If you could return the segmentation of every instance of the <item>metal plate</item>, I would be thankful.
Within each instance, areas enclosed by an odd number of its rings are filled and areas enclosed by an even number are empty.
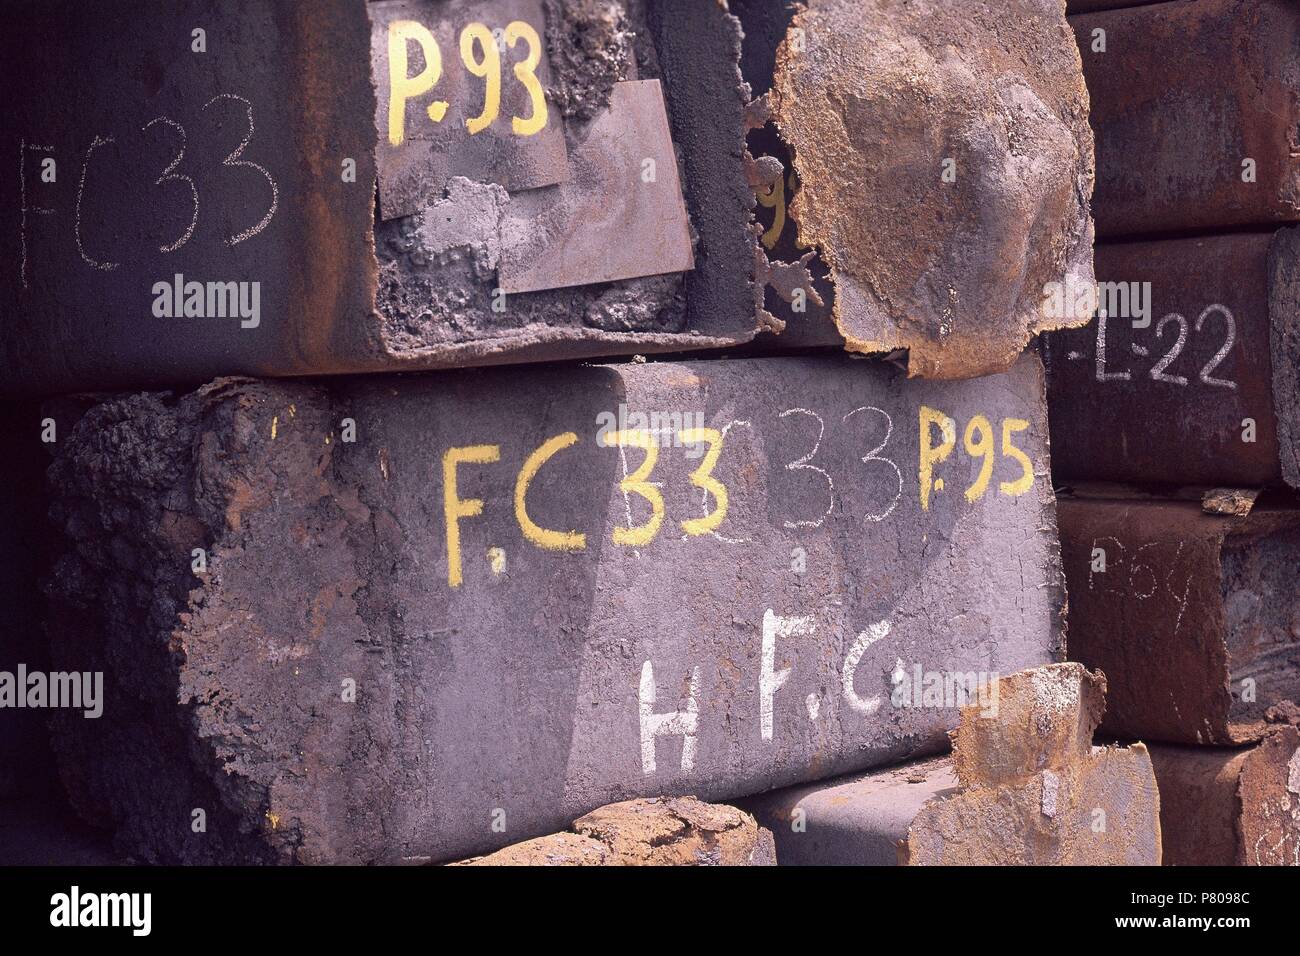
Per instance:
[[[621,82],[614,87],[609,108],[594,118],[581,145],[569,156],[574,179],[564,185],[513,195],[505,211],[502,226],[501,288],[510,294],[691,270],[694,264],[689,221],[685,208],[659,80]]]
[[[412,214],[440,197],[447,182],[453,175],[498,184],[513,192],[568,181],[569,173],[562,115],[543,99],[539,103],[530,91],[544,91],[552,82],[549,60],[545,50],[545,15],[540,0],[393,0],[367,6],[372,20],[371,58],[376,97],[377,158],[381,217],[386,219]],[[390,60],[390,34],[400,22],[412,22],[427,30],[440,52],[440,78],[428,91],[405,99],[401,145],[393,144],[390,127],[393,81],[401,64]],[[499,79],[499,110],[491,124],[472,134],[466,124],[484,115],[486,81],[470,72],[462,52],[467,25],[480,23],[499,40],[494,53],[500,64],[488,79]],[[429,65],[419,41],[408,39],[406,78],[419,78]],[[545,106],[545,124],[536,132],[525,136],[515,131],[515,120],[529,121]],[[504,32],[515,22],[525,23],[533,34],[510,45]],[[446,103],[445,113],[435,122],[427,109],[434,102]],[[480,44],[471,44],[466,52],[483,63],[485,55]],[[537,57],[536,69],[525,79],[527,61]]]

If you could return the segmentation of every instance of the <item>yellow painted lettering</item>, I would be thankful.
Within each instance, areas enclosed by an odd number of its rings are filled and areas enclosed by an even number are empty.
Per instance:
[[[541,548],[556,551],[575,551],[584,549],[586,545],[586,535],[575,531],[563,532],[544,528],[536,524],[528,515],[526,501],[529,487],[543,465],[558,452],[577,443],[579,439],[575,433],[568,432],[549,439],[530,454],[519,474],[515,485],[514,498],[515,512],[518,523],[526,539]]]
[[[635,472],[625,477],[620,483],[620,489],[624,494],[635,493],[651,504],[652,515],[645,524],[634,528],[614,527],[611,539],[617,544],[638,547],[649,544],[656,536],[664,516],[664,501],[658,489],[648,481],[658,458],[658,445],[653,435],[643,430],[624,430],[607,434],[607,444],[619,447],[636,447],[645,450],[645,458]]]
[[[483,111],[479,116],[466,120],[466,126],[471,136],[489,127],[499,115],[501,94],[501,66],[498,48],[490,30],[484,24],[475,22],[467,25],[461,33],[459,43],[462,62],[470,73],[484,80],[485,84]],[[475,58],[474,51],[475,42],[483,53],[481,61]]]
[[[532,26],[522,21],[513,21],[506,27],[505,40],[512,50],[518,40],[523,39],[528,47],[528,54],[525,60],[513,66],[515,75],[524,86],[529,94],[532,106],[531,115],[526,119],[512,117],[512,128],[515,133],[522,136],[534,135],[546,126],[548,115],[548,109],[543,88],[535,72],[541,60],[542,48],[540,37]]]
[[[971,418],[964,432],[963,442],[966,453],[972,457],[983,457],[983,462],[975,483],[965,493],[966,500],[973,503],[982,497],[987,490],[993,472],[995,453],[992,428],[987,418],[982,415],[976,415]],[[973,440],[977,431],[982,435],[978,440]]]
[[[446,527],[448,570],[448,584],[454,588],[459,587],[463,581],[459,519],[479,516],[483,510],[483,501],[479,499],[459,499],[457,485],[457,468],[460,463],[475,464],[495,463],[500,457],[500,447],[494,444],[449,448],[442,459],[444,516]]]
[[[1013,444],[1012,436],[1015,432],[1026,431],[1029,427],[1029,421],[1018,419],[1004,419],[1002,431],[1002,452],[1004,456],[1013,458],[1021,464],[1023,472],[1021,477],[1012,482],[1000,482],[1000,489],[1003,494],[1014,497],[1026,493],[1034,484],[1034,476],[1032,463],[1028,456]]]
[[[689,477],[692,484],[705,490],[717,502],[713,511],[701,518],[681,521],[681,526],[688,536],[697,536],[716,530],[727,516],[728,498],[726,487],[711,474],[721,454],[724,437],[719,430],[708,428],[683,429],[679,435],[683,444],[692,445],[704,442],[709,446],[700,467]]]
[[[772,226],[762,235],[761,240],[765,248],[772,250],[778,242],[785,227],[786,219],[786,199],[784,174],[782,174],[767,191],[758,193],[756,197],[762,207],[774,209],[774,218]]]
[[[937,410],[921,405],[919,415],[920,434],[919,471],[920,499],[922,510],[928,510],[929,506],[934,466],[945,460],[952,453],[956,440],[956,428],[954,420]],[[932,445],[932,428],[935,425],[939,426],[943,440],[937,448]]]
[[[390,23],[388,33],[389,84],[388,133],[390,145],[401,146],[405,139],[405,113],[408,100],[427,93],[438,83],[442,73],[441,53],[436,40],[427,28],[418,22],[407,20],[397,20]],[[425,62],[425,69],[415,76],[408,76],[408,41],[419,43]],[[432,122],[441,122],[448,108],[447,101],[432,101],[426,109]]]

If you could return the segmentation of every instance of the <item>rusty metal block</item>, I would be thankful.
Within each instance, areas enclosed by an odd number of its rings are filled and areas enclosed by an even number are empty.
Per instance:
[[[1141,743],[1128,748],[1092,748],[1091,736],[1104,705],[1105,680],[1075,664],[1062,664],[1003,677],[991,704],[965,707],[956,735],[956,759],[944,758],[773,792],[741,803],[775,836],[778,865],[1158,865],[1161,860],[1160,802],[1149,756]],[[977,732],[982,737],[963,761],[961,750]],[[1039,760],[1023,761],[1032,752]]]
[[[957,720],[956,700],[921,695],[933,674],[1010,672],[1054,659],[1063,612],[1050,483],[1041,363],[1028,355],[1007,374],[950,384],[911,380],[888,364],[841,358],[674,362],[339,380],[322,385],[223,380],[181,397],[148,394],[107,400],[66,431],[51,473],[62,540],[51,627],[59,660],[106,671],[102,719],[59,719],[56,734],[71,792],[85,812],[118,826],[122,841],[146,858],[341,861],[460,858],[559,830],[594,807],[639,796],[690,794],[712,801],[936,751]],[[207,808],[207,836],[190,831],[192,808]]]
[[[1300,483],[1300,229],[1098,246],[1095,262],[1108,316],[1082,329],[1052,333],[1045,337],[1053,437],[1053,468],[1058,481],[1107,481],[1149,484],[1257,487]]]
[[[749,192],[742,163],[744,97],[736,70],[739,27],[720,5],[625,2],[566,4],[551,0],[386,4],[333,0],[295,6],[252,0],[237,6],[186,0],[143,14],[132,4],[20,1],[7,8],[0,53],[7,102],[0,141],[14,163],[0,180],[0,206],[16,211],[0,238],[8,275],[0,285],[0,393],[61,392],[199,383],[219,374],[286,376],[405,370],[718,348],[750,340],[755,334]],[[389,137],[390,74],[398,68],[411,80],[400,147]],[[404,16],[430,33],[397,34],[406,64],[389,59],[389,23]],[[656,91],[667,99],[685,176],[680,179]],[[466,124],[486,115],[486,91],[501,80],[496,117],[472,132]],[[546,89],[546,124],[535,133],[525,128],[537,107],[534,80]],[[728,86],[698,84],[697,71],[732,79]],[[442,76],[431,82],[432,42],[441,53]],[[655,159],[653,189],[639,187],[649,158]],[[503,230],[511,233],[509,268],[501,267]],[[707,135],[688,131],[703,115],[715,127]],[[691,68],[662,71],[659,59]],[[435,124],[429,106],[448,105]],[[591,156],[612,141],[620,151]],[[536,71],[526,66],[541,42]]]
[[[1300,218],[1300,11],[1290,0],[1198,0],[1194,2],[1165,3],[1070,17],[1083,59],[1096,141],[1097,166],[1093,211],[1099,237],[1293,222]]]
[[[1205,514],[1199,501],[1103,500],[1063,497],[1058,500],[1060,539],[1070,604],[1069,657],[1104,672],[1109,682],[1108,704],[1102,730],[1125,739],[1206,745],[1236,745],[1260,739],[1269,707],[1300,697],[1300,609],[1294,584],[1300,571],[1300,510],[1259,504],[1245,517]]]
[[[1179,866],[1300,866],[1300,735],[1294,727],[1278,727],[1251,749],[1233,749],[1156,745],[1149,748],[1161,798],[1161,822],[1165,864]]]

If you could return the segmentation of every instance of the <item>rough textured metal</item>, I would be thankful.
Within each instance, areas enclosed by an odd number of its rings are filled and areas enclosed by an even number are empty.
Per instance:
[[[999,679],[996,698],[990,707],[969,706],[962,709],[960,725],[954,733],[953,766],[965,789],[992,788],[1021,780],[1043,770],[1062,771],[1083,764],[1093,752],[1093,735],[1105,711],[1106,679],[1101,673],[1091,673],[1075,662],[1028,670]]]
[[[700,236],[696,250],[696,268],[684,278],[685,294],[699,316],[754,317],[754,276],[742,263],[753,262],[757,243],[750,229],[755,199],[746,179],[744,161],[745,113],[750,94],[738,70],[743,36],[739,23],[723,3],[701,3],[697,0],[656,0],[645,11],[662,73],[673,137],[682,154],[683,181],[694,228]]]
[[[417,215],[376,223],[376,97],[371,70],[368,4],[355,0],[293,5],[247,0],[236,7],[186,0],[143,14],[127,3],[23,2],[10,5],[0,37],[0,72],[9,96],[0,142],[12,164],[0,179],[0,207],[15,211],[0,239],[8,276],[0,284],[0,392],[59,392],[200,383],[220,374],[284,376],[403,370],[723,347],[754,337],[750,211],[754,201],[743,174],[743,99],[735,89],[699,85],[699,72],[736,74],[737,50],[704,41],[736,24],[717,4],[655,7],[673,23],[650,28],[642,3],[627,0],[615,25],[587,19],[549,18],[546,41],[571,152],[601,109],[605,81],[662,78],[681,152],[687,203],[700,244],[696,272],[501,296],[488,247],[508,192],[496,184],[455,177]],[[242,283],[249,302],[256,282],[258,315],[188,316],[157,316],[157,283],[172,284],[179,274],[187,283]],[[613,35],[623,53],[612,58],[585,54],[583,42]],[[656,43],[683,70],[675,78],[661,74]],[[206,52],[192,52],[191,30],[205,29]],[[719,102],[735,99],[735,122],[728,126]],[[697,120],[716,128],[681,138]],[[459,65],[458,51],[447,50],[445,73]],[[56,163],[55,181],[46,182],[45,160]],[[600,63],[598,78],[578,67]]]
[[[372,73],[376,89],[376,156],[380,213],[386,219],[414,214],[442,195],[450,179],[458,175],[475,181],[497,183],[512,192],[568,182],[570,175],[562,115],[549,112],[544,125],[533,135],[522,136],[512,132],[512,118],[532,118],[537,107],[531,102],[527,86],[512,79],[515,65],[524,63],[529,52],[526,40],[508,46],[504,38],[492,37],[500,63],[497,118],[473,135],[466,124],[484,114],[484,80],[470,74],[461,62],[462,30],[473,22],[499,32],[515,21],[532,27],[540,42],[547,29],[541,0],[388,0],[370,4]],[[388,51],[390,26],[401,21],[415,22],[426,29],[441,51],[438,83],[427,92],[406,102],[403,143],[394,146],[389,137],[392,69]],[[428,67],[417,43],[407,41],[408,77],[419,76]],[[538,47],[539,60],[534,74],[541,90],[553,86],[549,57]],[[433,122],[425,110],[432,100],[448,104],[439,122]],[[471,48],[471,53],[482,61],[482,49]]]
[[[800,189],[790,150],[781,140],[772,122],[766,121],[748,134],[747,149],[752,161],[753,183],[758,203],[754,231],[759,239],[755,254],[755,304],[761,328],[754,347],[770,346],[779,349],[832,346],[843,349],[844,341],[833,320],[835,293],[824,258],[801,244],[798,225],[790,212],[790,202]],[[797,289],[801,298],[798,311],[793,305]]]
[[[510,294],[693,270],[694,266],[690,224],[683,199],[659,80],[619,82],[613,88],[608,109],[597,114],[587,130],[586,140],[571,155],[572,181],[549,190],[534,190],[514,196],[505,208],[501,231],[501,289]]]
[[[1079,43],[1092,107],[1091,120],[1096,136],[1097,174],[1093,208],[1099,235],[1147,234],[1295,221],[1300,214],[1300,11],[1291,0],[1201,0],[1150,5],[1070,18]],[[1104,31],[1105,52],[1095,51],[1098,30]],[[1246,179],[1246,160],[1253,161],[1252,178]]]
[[[1151,758],[1161,795],[1161,820],[1166,864],[1180,866],[1300,866],[1300,735],[1294,727],[1276,728],[1256,746],[1240,750],[1162,745],[1151,746]]]
[[[536,838],[460,864],[480,866],[642,866],[730,866],[775,866],[775,850],[771,833],[757,825],[753,817],[731,806],[706,804],[692,797],[627,801],[601,808],[576,820],[570,832]]]
[[[995,5],[947,0],[811,0],[778,54],[772,101],[775,123],[792,149],[801,187],[790,208],[804,242],[825,256],[835,288],[834,317],[850,349],[871,353],[907,347],[911,374],[943,378],[977,376],[1009,367],[1031,336],[1045,329],[1083,324],[1087,314],[1048,316],[1041,309],[1047,283],[1092,282],[1092,226],[1087,207],[1093,179],[1092,137],[1087,122],[1088,101],[1075,48],[1059,0],[1019,0]]]
[[[978,704],[963,709],[954,759],[940,759],[764,795],[742,804],[773,832],[780,865],[1158,865],[1161,860],[1160,800],[1149,757],[1142,743],[1128,748],[1093,748],[1089,740],[1104,707],[1105,680],[1074,663],[1024,672],[1001,680],[994,708]]]
[[[1161,864],[1159,795],[1146,746],[1137,742],[1128,748],[1098,747],[1087,759],[1058,773],[1046,769],[1020,781],[992,788],[968,790],[947,800],[928,803],[913,820],[908,833],[905,862],[911,865],[1089,865],[1152,866]]]
[[[889,365],[847,359],[690,362],[476,373],[307,385],[225,380],[180,398],[154,394],[114,399],[94,408],[61,443],[52,475],[64,550],[51,585],[58,659],[107,670],[103,719],[59,721],[57,739],[70,792],[89,817],[113,821],[125,846],[146,858],[342,861],[459,858],[560,829],[591,808],[636,796],[689,793],[712,801],[935,751],[957,719],[953,707],[884,708],[896,670],[1011,672],[1055,657],[1063,609],[1048,469],[1041,363],[1029,355],[1008,374],[955,384],[911,381]],[[933,466],[927,511],[917,499],[922,406],[951,415],[957,436],[977,414],[1009,433],[979,494],[981,463],[957,446]],[[642,448],[599,445],[596,434],[623,414],[627,431],[654,429],[665,443],[650,468]],[[716,430],[717,460],[667,441],[687,426]],[[630,535],[651,521],[655,496],[664,502],[658,531]],[[207,808],[207,835],[191,833],[192,808]],[[468,447],[481,465],[447,459],[448,449]],[[192,573],[193,548],[206,549],[206,571]],[[345,680],[355,680],[356,703],[341,700]],[[926,442],[939,449],[942,428],[930,424]]]
[[[743,350],[755,354],[809,347],[843,347],[844,341],[832,320],[834,293],[825,261],[816,250],[801,245],[798,226],[789,210],[790,201],[800,189],[790,147],[784,142],[771,118],[770,94],[775,75],[777,53],[800,6],[792,0],[729,0],[728,7],[743,29],[740,68],[752,99],[746,111],[746,177],[756,197],[753,231],[759,239],[755,249],[755,307],[758,311],[760,330],[752,347]],[[801,290],[798,310],[794,307],[796,290]]]
[[[1202,510],[1210,514],[1233,515],[1244,517],[1250,513],[1259,497],[1260,492],[1252,489],[1226,489],[1218,488],[1204,492],[1202,496]]]
[[[1300,610],[1294,585],[1300,572],[1300,510],[1258,505],[1244,518],[1205,514],[1199,502],[1092,500],[1063,497],[1058,502],[1062,554],[1070,601],[1069,656],[1105,673],[1109,681],[1108,708],[1102,729],[1122,738],[1208,745],[1234,745],[1258,739],[1265,729],[1266,710],[1282,701],[1300,699]]]
[[[1053,437],[1053,468],[1058,481],[1113,481],[1150,484],[1256,487],[1285,484],[1300,488],[1300,229],[1100,246],[1095,250],[1098,281],[1114,284],[1130,306],[1130,314],[1113,314],[1082,329],[1052,333],[1045,337]],[[1145,316],[1132,311],[1142,282],[1149,284]]]

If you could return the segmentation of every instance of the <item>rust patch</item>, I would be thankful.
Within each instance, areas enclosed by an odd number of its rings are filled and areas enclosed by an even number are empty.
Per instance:
[[[546,93],[566,119],[588,120],[608,106],[614,86],[619,82],[636,77],[636,62],[633,46],[636,36],[623,5],[615,0],[543,0],[546,14],[546,37],[549,59],[554,81]]]
[[[805,241],[825,256],[835,287],[834,318],[851,351],[871,352],[910,349],[909,374],[941,378],[971,377],[1005,370],[1034,333],[1083,324],[1089,316],[1043,312],[1047,283],[1091,283],[1093,149],[1079,55],[1059,4],[1053,0],[1018,0],[999,6],[931,0],[902,4],[888,0],[813,0],[797,17],[778,53],[772,103],[774,121],[792,150],[801,188],[789,208]]]
[[[363,51],[370,28],[364,9],[335,9],[329,15],[302,5],[283,14],[291,21],[281,33],[293,43],[295,121],[293,133],[299,159],[311,182],[331,186],[304,190],[295,201],[303,208],[296,237],[302,262],[311,264],[293,280],[295,321],[284,323],[281,349],[259,357],[258,371],[266,375],[283,374],[284,365],[310,372],[338,372],[350,364],[340,356],[371,355],[379,349],[374,305],[378,286],[378,265],[368,207],[375,190],[375,138],[365,118],[373,113],[374,93]],[[356,183],[343,184],[340,167],[343,156],[355,160]],[[337,107],[342,99],[358,105],[354,115]],[[340,52],[358,51],[349,57]]]
[[[1250,490],[1217,488],[1206,491],[1202,498],[1202,510],[1209,514],[1232,515],[1243,517],[1248,516],[1259,494],[1259,490]]]

